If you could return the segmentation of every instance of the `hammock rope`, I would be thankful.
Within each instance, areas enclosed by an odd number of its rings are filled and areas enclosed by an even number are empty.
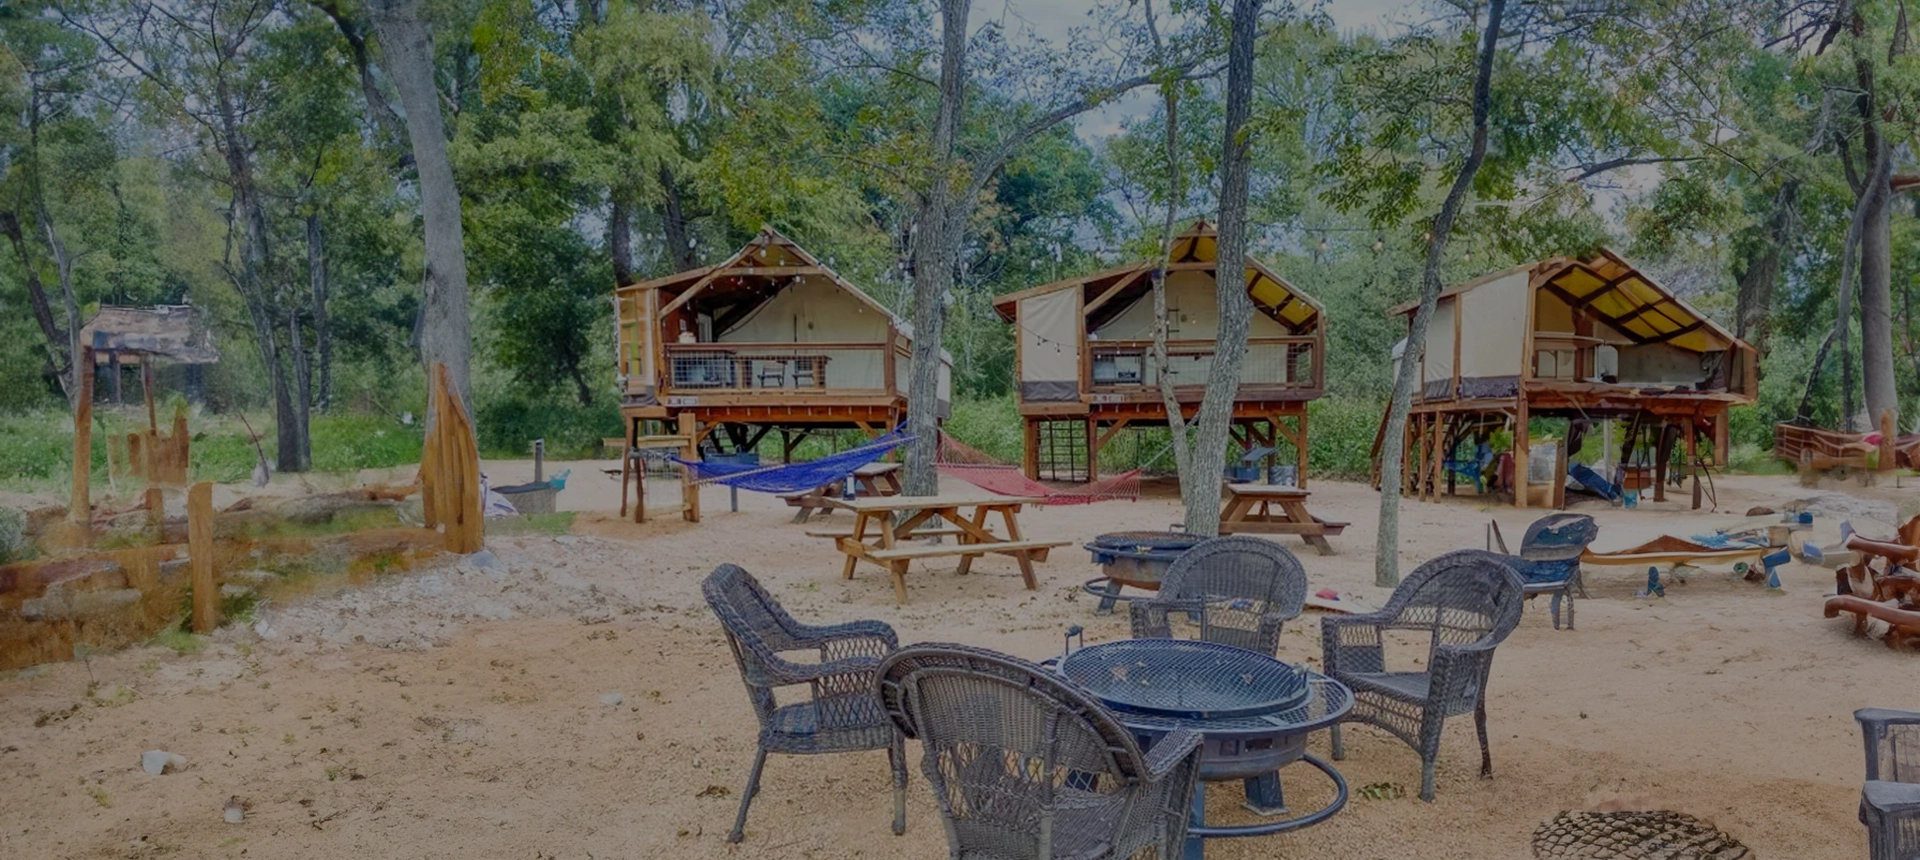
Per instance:
[[[941,433],[936,468],[942,473],[999,494],[1040,498],[1048,505],[1084,504],[1115,499],[1137,500],[1142,470],[1138,468],[1118,475],[1071,487],[1058,488],[1035,481],[1025,476],[1018,467],[1000,463],[991,456]]]

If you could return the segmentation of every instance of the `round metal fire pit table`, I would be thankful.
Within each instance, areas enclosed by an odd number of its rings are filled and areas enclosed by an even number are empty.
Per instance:
[[[1300,829],[1326,820],[1343,808],[1349,797],[1346,781],[1331,764],[1305,751],[1308,736],[1337,722],[1353,705],[1352,692],[1335,680],[1259,653],[1212,643],[1165,639],[1130,639],[1090,646],[1065,656],[1058,669],[1108,705],[1146,748],[1171,731],[1186,729],[1203,733],[1199,779],[1212,782],[1242,779],[1249,809],[1264,816],[1286,817],[1251,825],[1206,825],[1204,788],[1194,792],[1184,860],[1203,860],[1203,839],[1258,836]],[[1278,771],[1301,761],[1322,772],[1335,788],[1335,796],[1323,809],[1294,816],[1284,800]]]
[[[1095,613],[1110,614],[1116,601],[1131,601],[1131,597],[1120,593],[1123,586],[1157,592],[1163,575],[1172,562],[1187,550],[1206,539],[1179,532],[1130,531],[1102,534],[1082,546],[1092,554],[1093,563],[1101,565],[1103,575],[1083,584],[1083,590],[1101,599]]]

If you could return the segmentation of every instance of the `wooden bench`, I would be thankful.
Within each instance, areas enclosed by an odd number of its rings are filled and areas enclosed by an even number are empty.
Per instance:
[[[938,528],[919,528],[908,534],[902,535],[896,539],[907,540],[919,538],[956,536],[966,534],[965,530],[955,527],[940,527]],[[807,537],[828,538],[851,538],[855,530],[852,526],[844,527],[807,529],[804,533]]]
[[[975,556],[993,553],[1013,555],[1026,554],[1034,561],[1045,562],[1051,548],[1070,546],[1070,541],[1025,540],[988,543],[964,543],[931,545],[888,549],[865,549],[863,554],[867,558],[883,562],[902,561],[951,556]],[[841,551],[848,551],[848,547],[842,542]],[[842,541],[852,541],[849,536]]]

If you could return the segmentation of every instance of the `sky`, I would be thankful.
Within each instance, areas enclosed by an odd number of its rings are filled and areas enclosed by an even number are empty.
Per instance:
[[[975,27],[990,20],[1016,17],[1027,22],[1039,36],[1058,43],[1065,42],[1072,28],[1086,24],[1089,13],[1099,0],[983,0],[974,4]],[[1419,13],[1426,4],[1418,0],[1325,0],[1325,11],[1342,33],[1369,30],[1378,33],[1390,32],[1396,22],[1409,15]],[[1157,98],[1149,89],[1138,90],[1076,120],[1075,128],[1084,140],[1095,142],[1116,134],[1127,119],[1152,114]],[[1304,4],[1316,0],[1299,0]]]

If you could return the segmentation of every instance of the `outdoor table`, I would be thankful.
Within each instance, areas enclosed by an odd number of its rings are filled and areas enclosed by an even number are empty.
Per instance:
[[[1323,521],[1307,511],[1306,502],[1311,493],[1293,487],[1253,483],[1235,483],[1226,485],[1227,500],[1223,510],[1219,530],[1220,535],[1243,534],[1297,534],[1322,555],[1333,555],[1334,551],[1324,536],[1339,534],[1348,524]]]
[[[853,473],[857,497],[881,497],[898,495],[902,488],[897,474],[902,467],[900,462],[876,462],[857,467]],[[786,503],[799,509],[791,522],[806,523],[812,514],[818,510],[823,515],[830,514],[833,508],[828,499],[842,495],[844,489],[841,478],[804,493],[785,496]]]
[[[911,560],[959,555],[957,574],[968,574],[973,558],[990,553],[1012,556],[1018,564],[1027,590],[1038,590],[1033,561],[1045,562],[1050,548],[1069,545],[1068,541],[1027,540],[1021,532],[1016,516],[1023,505],[1042,500],[980,492],[911,497],[897,495],[852,499],[827,498],[830,506],[855,512],[856,518],[851,535],[837,536],[837,548],[847,555],[842,577],[852,579],[858,563],[864,560],[890,570],[898,602],[906,602],[905,575]],[[957,543],[903,547],[900,543],[913,537],[957,537]],[[988,531],[987,519],[998,513],[1007,534],[1003,537]],[[923,524],[945,521],[949,529],[922,529]]]
[[[1089,646],[1065,655],[1058,664],[1059,671],[1101,699],[1147,748],[1170,732],[1184,728],[1203,734],[1199,778],[1204,781],[1243,780],[1248,809],[1262,815],[1287,815],[1278,771],[1301,761],[1324,773],[1337,790],[1333,801],[1311,813],[1250,825],[1206,825],[1204,787],[1195,788],[1184,860],[1202,860],[1204,839],[1258,836],[1300,829],[1326,820],[1343,808],[1349,797],[1345,779],[1331,764],[1305,751],[1308,735],[1337,723],[1353,706],[1352,692],[1338,681],[1260,653],[1204,641],[1164,639],[1129,639]]]

